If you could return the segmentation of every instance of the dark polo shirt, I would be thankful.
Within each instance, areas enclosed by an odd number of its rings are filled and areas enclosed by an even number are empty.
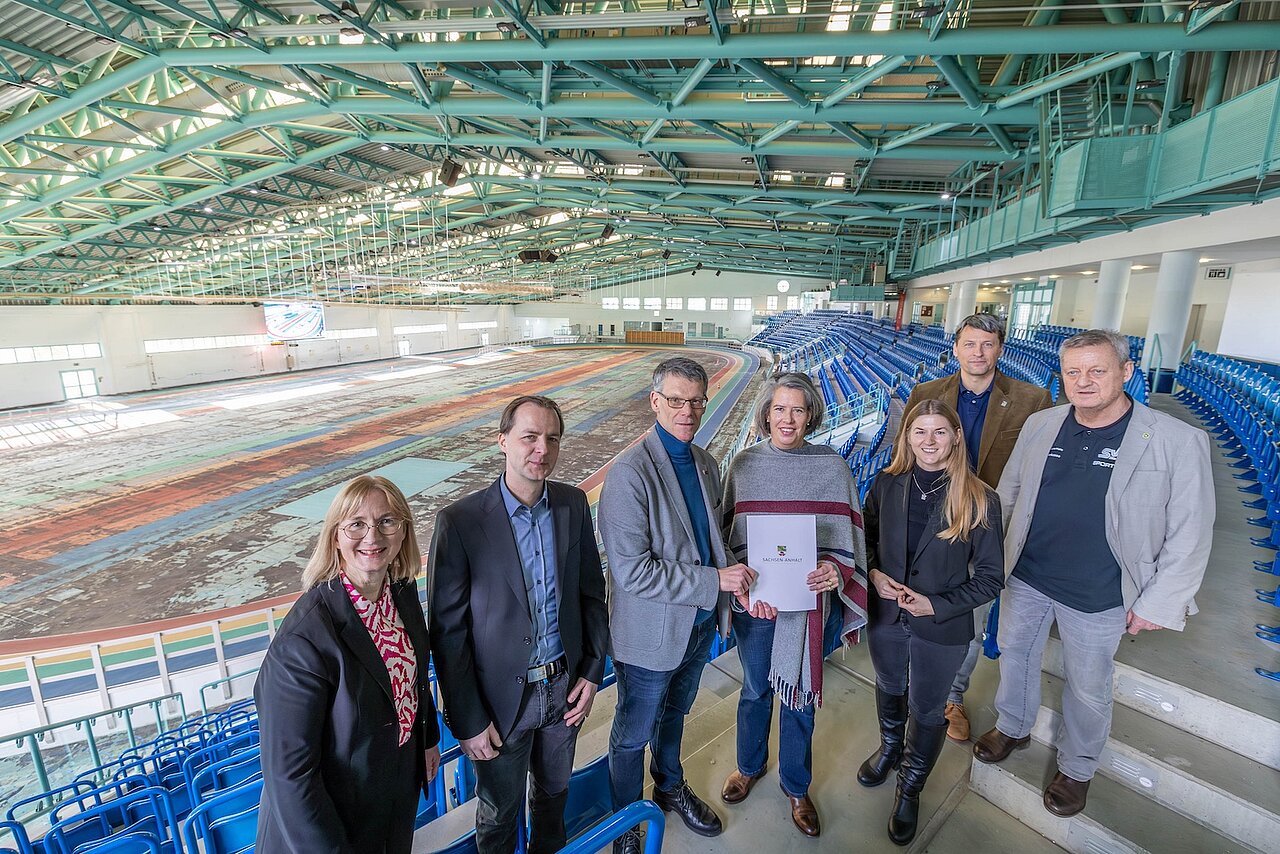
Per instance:
[[[1073,410],[1069,412],[1048,454],[1027,539],[1012,575],[1057,602],[1088,614],[1123,606],[1119,565],[1107,542],[1105,524],[1105,499],[1112,471],[1133,411],[1132,405],[1123,417],[1112,424],[1101,428],[1086,428],[1076,421]]]
[[[993,383],[979,395],[968,390],[961,381],[957,395],[958,413],[963,431],[971,469],[977,472],[983,431]]]

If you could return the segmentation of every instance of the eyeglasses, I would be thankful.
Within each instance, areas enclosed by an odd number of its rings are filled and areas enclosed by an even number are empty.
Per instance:
[[[695,411],[701,411],[706,409],[708,402],[708,397],[690,398],[670,397],[659,392],[653,392],[663,398],[669,408],[676,410],[683,409],[687,404]]]
[[[349,538],[355,540],[363,539],[367,534],[370,528],[374,527],[381,535],[390,536],[400,531],[404,524],[404,520],[392,517],[385,517],[377,521],[373,526],[359,519],[338,527]]]

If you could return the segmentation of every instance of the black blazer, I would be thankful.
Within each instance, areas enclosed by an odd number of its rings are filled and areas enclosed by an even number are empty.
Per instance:
[[[264,782],[255,850],[261,854],[410,852],[418,795],[425,778],[425,750],[439,743],[439,728],[428,675],[429,642],[415,581],[392,582],[392,597],[417,658],[418,710],[415,736],[402,749],[399,745],[399,728],[388,671],[370,635],[357,614],[340,580],[335,579],[309,590],[294,604],[278,631],[259,670],[254,692],[259,716]]]
[[[492,721],[504,741],[514,726],[523,692],[534,631],[518,549],[497,480],[489,487],[469,495],[439,511],[430,550],[428,607],[431,642],[436,654],[435,665],[446,725],[459,740],[481,734]],[[598,684],[602,680],[608,641],[608,619],[603,572],[585,492],[571,485],[547,480],[548,500],[554,522],[559,626],[570,685],[579,677]]]
[[[996,493],[988,487],[988,527],[976,527],[968,540],[950,543],[937,537],[943,526],[941,502],[919,540],[911,566],[906,566],[908,486],[911,472],[900,475],[879,474],[871,489],[863,509],[869,570],[876,569],[929,598],[936,613],[929,617],[910,617],[912,630],[925,640],[948,645],[966,644],[974,638],[972,611],[997,596],[1004,583],[1003,532],[1000,503]],[[881,598],[871,586],[868,597],[869,620],[874,624],[891,624],[899,618],[900,609],[896,601]]]

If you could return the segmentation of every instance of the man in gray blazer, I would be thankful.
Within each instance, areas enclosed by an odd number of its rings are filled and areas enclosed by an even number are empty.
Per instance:
[[[721,833],[721,819],[687,786],[679,758],[684,721],[693,703],[717,626],[727,634],[729,619],[728,595],[744,597],[756,574],[742,563],[728,565],[719,525],[721,517],[721,487],[716,460],[693,441],[707,404],[708,376],[700,364],[686,357],[663,360],[654,371],[650,402],[658,423],[641,441],[618,456],[605,479],[598,510],[598,522],[607,556],[610,581],[610,629],[618,695],[608,751],[613,805],[618,810],[643,796],[643,756],[647,743],[651,751],[650,772],[654,782],[653,800],[666,811],[675,810],[690,830],[707,837]],[[643,839],[635,828],[614,844],[614,852],[638,854]]]
[[[974,753],[978,760],[995,764],[1028,742],[1040,703],[1040,661],[1050,626],[1056,620],[1064,655],[1063,734],[1058,745],[1058,771],[1044,793],[1045,809],[1064,818],[1084,809],[1089,784],[1110,731],[1114,656],[1123,633],[1183,628],[1207,566],[1216,507],[1206,433],[1133,401],[1123,390],[1134,369],[1126,338],[1113,332],[1091,329],[1063,342],[1060,352],[1063,387],[1071,406],[1042,411],[1028,418],[998,486],[1006,523],[1006,566],[1012,570],[1002,598],[999,635],[1001,680],[996,698],[997,725],[975,742]]]

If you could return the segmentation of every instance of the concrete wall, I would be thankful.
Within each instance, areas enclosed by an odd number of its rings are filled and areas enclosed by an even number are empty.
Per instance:
[[[705,269],[694,273],[672,275],[626,285],[587,292],[578,298],[563,297],[556,301],[519,304],[515,309],[515,333],[520,337],[534,337],[549,334],[559,327],[579,325],[583,334],[595,334],[600,324],[607,336],[611,324],[621,336],[625,321],[697,323],[711,323],[725,328],[726,336],[744,340],[750,337],[753,313],[765,313],[768,296],[778,296],[778,311],[786,308],[788,296],[797,296],[806,291],[828,291],[829,281],[786,276],[791,288],[784,294],[778,293],[777,284],[782,276],[725,272],[716,277],[714,270]],[[669,310],[665,308],[667,296],[682,297],[686,306],[690,297],[729,298],[730,311],[709,311]],[[600,301],[606,297],[640,297],[657,297],[663,300],[659,315],[654,317],[653,310],[603,310]],[[751,297],[753,311],[734,311],[731,304],[734,297]]]
[[[0,308],[0,347],[99,343],[102,358],[0,364],[0,409],[62,401],[61,371],[93,369],[100,394],[108,395],[270,374],[480,345],[486,333],[491,344],[508,340],[512,325],[511,306],[481,306],[455,310],[426,310],[340,305],[326,306],[327,330],[375,328],[375,337],[306,340],[287,345],[267,345],[146,353],[145,340],[265,334],[263,309],[252,306],[52,306]],[[394,327],[442,324],[448,328],[442,332],[394,335]],[[497,322],[495,329],[458,329],[460,322]]]
[[[1280,364],[1280,260],[1238,265],[1234,268],[1230,297],[1225,308],[1218,351],[1225,354]]]

